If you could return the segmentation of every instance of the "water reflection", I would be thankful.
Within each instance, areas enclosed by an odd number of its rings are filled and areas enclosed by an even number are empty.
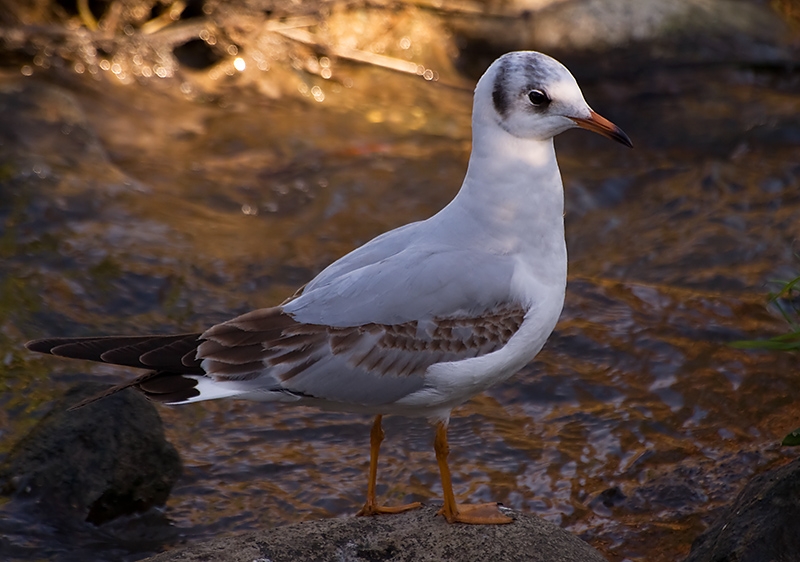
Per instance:
[[[728,348],[731,340],[778,333],[783,323],[762,306],[766,281],[796,271],[792,243],[800,234],[800,172],[795,159],[800,97],[777,77],[750,70],[660,70],[613,85],[589,82],[584,90],[594,107],[632,133],[637,151],[618,151],[591,135],[571,131],[557,141],[567,192],[567,225],[571,275],[563,318],[543,353],[519,375],[457,411],[450,432],[455,493],[471,501],[495,499],[557,522],[601,548],[610,560],[675,560],[687,552],[691,541],[750,474],[787,457],[774,444],[798,423],[790,398],[797,381],[792,357]],[[348,70],[354,88],[308,84],[309,102],[269,102],[254,92],[190,102],[136,87],[112,91],[68,80],[57,87],[33,77],[3,78],[0,88],[4,122],[0,164],[0,212],[5,226],[0,241],[0,358],[4,364],[0,400],[0,453],[5,453],[68,384],[88,377],[117,381],[125,371],[32,357],[21,349],[25,339],[44,335],[198,329],[242,311],[279,302],[331,261],[384,230],[434,213],[453,196],[463,175],[469,147],[470,93],[381,70]],[[364,500],[369,420],[360,416],[228,401],[161,410],[169,435],[188,467],[164,511],[180,533],[192,540],[320,517],[352,515]],[[442,493],[431,448],[432,430],[422,421],[388,417],[377,492],[391,502],[430,501]],[[39,550],[63,557],[75,550],[114,560],[120,545],[61,543],[44,524],[23,523],[24,512],[6,503],[1,527],[22,558]],[[315,86],[326,103],[313,103]]]

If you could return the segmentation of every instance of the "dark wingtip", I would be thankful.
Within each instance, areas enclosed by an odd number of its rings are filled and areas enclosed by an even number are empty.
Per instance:
[[[53,339],[38,339],[29,341],[24,344],[25,348],[31,351],[36,352],[49,354],[55,345]]]
[[[195,378],[183,376],[179,374],[165,373],[161,373],[153,377],[142,381],[137,384],[135,387],[147,397],[152,400],[160,402],[174,402],[183,401],[193,397],[200,396],[200,392],[197,388],[198,382]]]

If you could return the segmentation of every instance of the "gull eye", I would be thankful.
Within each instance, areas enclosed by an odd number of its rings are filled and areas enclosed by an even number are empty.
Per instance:
[[[545,104],[549,102],[550,100],[546,94],[540,90],[536,89],[532,90],[528,93],[528,98],[533,106],[540,106]]]

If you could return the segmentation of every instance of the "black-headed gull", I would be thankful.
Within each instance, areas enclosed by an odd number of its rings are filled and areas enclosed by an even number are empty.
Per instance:
[[[376,503],[375,488],[383,415],[424,416],[436,425],[434,446],[443,485],[444,504],[440,512],[450,522],[486,524],[511,522],[494,504],[466,505],[455,502],[448,465],[447,429],[451,409],[514,374],[538,353],[556,325],[564,302],[568,260],[564,232],[564,194],[552,138],[571,127],[583,127],[631,147],[627,134],[589,108],[572,74],[558,61],[538,52],[512,52],[494,62],[479,81],[474,93],[472,151],[466,176],[457,197],[433,217],[386,232],[333,263],[286,302],[272,308],[256,310],[194,334],[41,339],[26,345],[37,352],[147,369],[147,373],[106,393],[133,386],[157,402],[180,404],[220,398],[238,398],[296,404],[376,415],[372,430],[368,493],[360,515],[400,512],[420,504],[388,507]]]

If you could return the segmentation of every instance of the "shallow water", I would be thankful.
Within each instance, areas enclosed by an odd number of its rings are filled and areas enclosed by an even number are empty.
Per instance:
[[[798,424],[791,391],[797,386],[796,356],[731,349],[733,340],[774,335],[786,329],[778,314],[764,305],[770,281],[797,275],[796,241],[800,235],[800,99],[797,76],[781,71],[723,65],[711,67],[659,68],[605,82],[575,70],[589,104],[627,131],[637,148],[630,150],[584,131],[565,132],[556,142],[566,190],[570,278],[565,309],[554,334],[538,358],[514,378],[455,411],[450,430],[454,483],[460,500],[495,500],[555,521],[600,549],[611,560],[676,561],[750,475],[792,456],[776,443]],[[353,88],[330,93],[321,104],[310,100],[267,101],[254,92],[233,90],[214,100],[195,100],[134,85],[123,87],[59,73],[1,77],[0,212],[4,226],[0,244],[0,354],[4,371],[0,401],[0,455],[5,454],[71,383],[88,380],[117,381],[129,375],[125,370],[34,356],[21,347],[26,340],[39,336],[195,330],[249,309],[277,304],[334,259],[387,229],[431,215],[456,193],[468,159],[471,92],[379,69],[355,68]],[[182,454],[186,469],[164,510],[170,529],[156,517],[132,518],[101,529],[62,530],[32,518],[26,505],[2,504],[0,552],[10,559],[136,559],[170,545],[319,517],[352,516],[364,500],[369,418],[231,401],[160,409],[170,439]],[[423,421],[389,417],[379,473],[379,494],[391,502],[440,500],[440,486],[432,449],[432,430]]]

